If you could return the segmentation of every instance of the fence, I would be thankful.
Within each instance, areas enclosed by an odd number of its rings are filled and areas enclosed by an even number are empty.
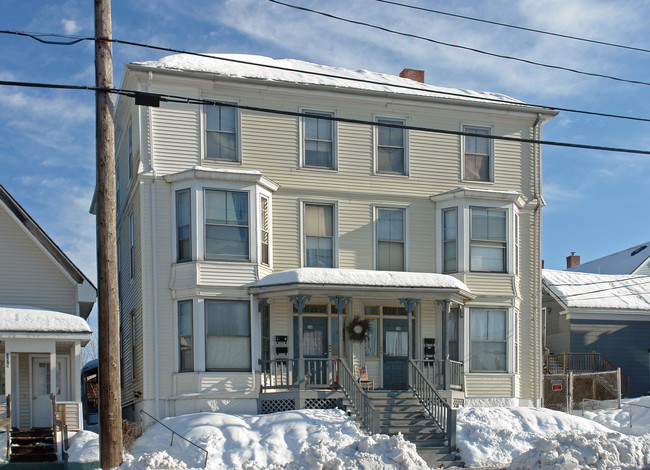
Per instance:
[[[547,374],[567,374],[568,372],[579,373],[614,372],[619,369],[603,355],[596,352],[591,353],[569,353],[553,354],[547,353],[545,359],[545,370]],[[625,374],[621,372],[621,390],[623,396],[629,396],[629,377]]]
[[[614,400],[620,408],[621,390],[621,375],[620,370],[605,372],[575,373],[570,371],[566,374],[548,374],[544,376],[544,407],[570,413],[575,409],[582,409],[584,401],[599,401]]]

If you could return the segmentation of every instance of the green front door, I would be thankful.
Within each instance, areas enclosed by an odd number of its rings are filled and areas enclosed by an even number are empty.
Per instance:
[[[406,318],[389,318],[383,317],[383,388],[390,389],[404,389],[408,388],[408,321]]]

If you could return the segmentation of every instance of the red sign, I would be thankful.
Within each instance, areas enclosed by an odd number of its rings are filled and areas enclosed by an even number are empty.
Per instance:
[[[562,384],[560,383],[556,383],[552,384],[552,390],[555,391],[561,391],[562,389]]]

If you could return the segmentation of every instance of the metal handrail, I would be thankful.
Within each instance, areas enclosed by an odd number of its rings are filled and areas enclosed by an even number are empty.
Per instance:
[[[193,442],[184,436],[175,431],[147,412],[143,410],[140,410],[140,420],[141,430],[143,430],[143,420],[142,415],[144,414],[146,415],[167,429],[173,434],[171,439],[170,446],[173,445],[174,435],[177,435],[184,440],[190,444],[205,452],[204,468],[206,468],[209,455],[208,450],[204,448]]]
[[[456,449],[456,420],[457,422],[456,410],[446,403],[433,385],[425,376],[412,359],[409,359],[409,386],[424,407],[427,412],[438,424],[448,437],[448,446],[451,452]]]
[[[373,405],[370,399],[354,376],[345,360],[338,359],[339,383],[342,390],[351,403],[362,423],[371,434],[377,434],[380,430],[380,416],[379,412]]]

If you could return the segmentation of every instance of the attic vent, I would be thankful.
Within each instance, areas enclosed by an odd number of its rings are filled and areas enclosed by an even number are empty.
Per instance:
[[[639,247],[632,252],[631,252],[630,256],[633,256],[639,253],[648,247],[646,246],[648,245],[644,245],[640,247]]]

